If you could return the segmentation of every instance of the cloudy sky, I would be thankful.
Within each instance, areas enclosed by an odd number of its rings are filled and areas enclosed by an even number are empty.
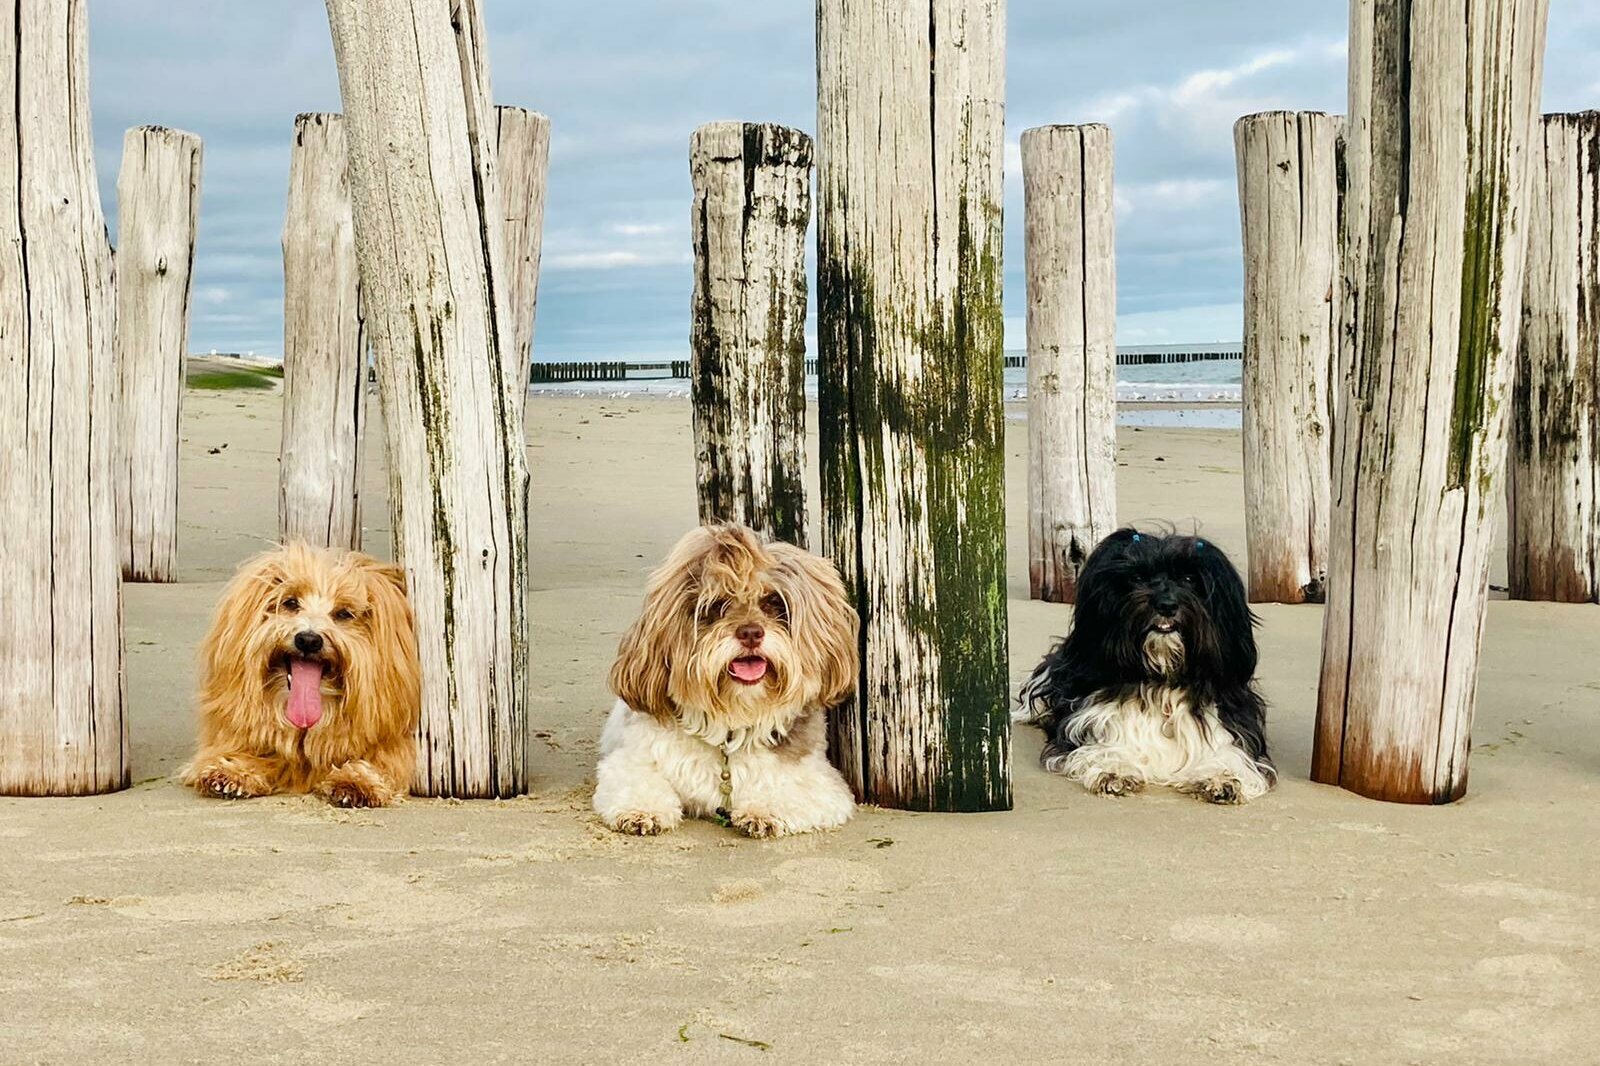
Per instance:
[[[536,354],[544,359],[686,355],[690,287],[687,146],[693,127],[718,118],[769,121],[814,128],[814,2],[808,0],[486,0],[497,100],[542,110],[553,119],[552,158]],[[1006,302],[1009,348],[1024,346],[1018,135],[1029,126],[1057,122],[1109,121],[1117,137],[1119,340],[1125,344],[1235,340],[1239,335],[1240,273],[1231,125],[1241,114],[1269,108],[1344,110],[1346,13],[1337,0],[1009,0]],[[205,165],[191,349],[281,352],[281,265],[279,249],[292,118],[300,111],[339,110],[338,88],[323,0],[92,0],[91,69],[97,154],[106,209],[115,231],[115,177],[124,129],[149,122],[186,128],[205,138]],[[1552,0],[1544,109],[1600,108],[1600,0]]]

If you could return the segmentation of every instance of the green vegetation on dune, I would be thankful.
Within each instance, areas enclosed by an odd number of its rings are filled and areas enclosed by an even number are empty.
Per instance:
[[[204,390],[252,390],[273,389],[282,379],[283,373],[281,366],[265,366],[249,364],[228,364],[213,360],[200,360],[190,359],[187,365],[186,384],[189,389]]]

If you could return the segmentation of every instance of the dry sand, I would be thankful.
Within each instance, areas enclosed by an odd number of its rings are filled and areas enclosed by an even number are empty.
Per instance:
[[[1569,1063],[1600,1062],[1600,609],[1496,602],[1489,613],[1470,797],[1449,809],[1388,807],[1307,782],[1320,627],[1318,608],[1263,608],[1263,678],[1283,784],[1251,807],[1223,810],[1166,794],[1103,800],[1036,769],[1037,734],[1019,732],[1014,813],[932,817],[865,809],[844,832],[762,844],[701,823],[656,840],[621,839],[598,826],[587,809],[596,734],[608,701],[602,680],[619,632],[638,603],[645,572],[695,517],[687,405],[675,400],[535,399],[530,405],[534,506],[535,718],[542,735],[536,795],[499,804],[415,800],[393,810],[345,813],[299,797],[231,803],[201,799],[166,780],[189,751],[195,648],[221,580],[275,530],[278,399],[273,393],[190,393],[184,415],[182,585],[127,589],[128,686],[136,787],[120,795],[72,800],[0,800],[0,1062],[628,1062]],[[1123,433],[1122,518],[1198,523],[1213,541],[1243,553],[1237,433],[1148,429]],[[1024,432],[1010,431],[1012,672],[1019,679],[1067,622],[1065,609],[1026,601]],[[371,549],[388,549],[379,448],[367,479]]]

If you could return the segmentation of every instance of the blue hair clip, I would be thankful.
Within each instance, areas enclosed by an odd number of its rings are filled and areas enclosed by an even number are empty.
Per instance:
[[[1132,536],[1132,542],[1137,543],[1141,541],[1141,535],[1138,533],[1134,533]]]
[[[1196,545],[1197,549],[1203,549],[1206,547],[1206,543],[1202,540],[1197,540]]]

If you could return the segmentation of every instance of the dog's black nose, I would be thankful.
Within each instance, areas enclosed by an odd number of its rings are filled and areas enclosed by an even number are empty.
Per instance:
[[[310,631],[303,631],[296,635],[294,641],[296,649],[305,654],[314,654],[321,651],[324,645],[323,638],[317,633]]]
[[[764,638],[764,628],[758,625],[748,624],[739,627],[736,633],[737,639],[743,644],[750,647],[754,647],[760,644]]]
[[[1150,608],[1158,614],[1169,616],[1175,615],[1179,608],[1179,590],[1169,581],[1163,579],[1152,582],[1148,590]]]

